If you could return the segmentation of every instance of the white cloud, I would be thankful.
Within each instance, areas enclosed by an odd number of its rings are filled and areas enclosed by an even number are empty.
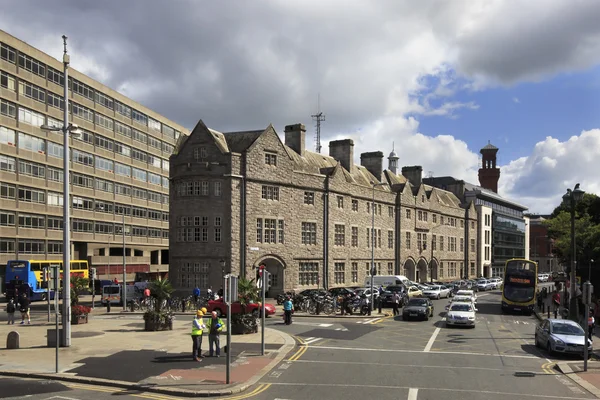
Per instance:
[[[517,159],[502,167],[499,185],[500,194],[516,200],[528,206],[532,212],[549,213],[560,204],[562,196],[568,188],[573,188],[576,183],[580,183],[583,190],[592,193],[600,193],[600,182],[597,174],[600,157],[600,128],[581,132],[580,136],[574,136],[563,142],[551,137],[539,142],[535,146],[531,155]]]
[[[516,103],[520,103],[520,99],[517,97],[513,97],[513,102]]]
[[[378,150],[389,152],[393,140],[402,165],[419,164],[438,175],[453,175],[476,183],[477,156],[464,142],[439,132],[420,133],[418,121],[412,116],[442,116],[455,119],[477,111],[479,105],[469,99],[455,99],[458,90],[482,90],[492,85],[511,85],[521,82],[538,81],[559,73],[582,70],[600,63],[600,12],[597,2],[580,0],[488,1],[377,1],[361,0],[236,2],[225,0],[217,2],[138,0],[123,2],[99,2],[76,0],[56,0],[50,5],[33,0],[6,0],[0,18],[3,29],[60,59],[62,51],[61,35],[67,31],[73,66],[158,112],[190,128],[201,118],[210,126],[222,131],[265,127],[270,121],[280,130],[288,123],[302,122],[311,127],[310,117],[316,110],[316,95],[321,92],[322,108],[328,119],[323,127],[324,153],[328,139],[355,136],[355,153]],[[562,158],[536,146],[531,156],[511,162],[504,168],[500,183],[508,195],[536,199],[536,206],[558,192],[531,192],[541,173],[560,174]],[[553,181],[551,174],[540,179]],[[518,183],[532,179],[532,185]],[[435,84],[426,83],[433,75]],[[475,149],[482,143],[469,143]]]

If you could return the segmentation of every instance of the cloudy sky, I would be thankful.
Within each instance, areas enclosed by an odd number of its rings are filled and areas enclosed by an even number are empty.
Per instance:
[[[301,122],[307,125],[308,146],[314,149],[314,125],[310,116],[318,110],[318,95],[327,120],[322,124],[323,152],[328,152],[328,140],[353,137],[358,162],[360,152],[383,150],[387,156],[394,142],[402,165],[422,165],[425,174],[450,175],[476,183],[480,149],[489,141],[501,149],[498,156],[501,169],[500,194],[520,202],[536,213],[551,212],[567,189],[579,181],[585,191],[600,194],[600,7],[595,0],[492,1],[420,1],[286,0],[274,1],[126,0],[53,0],[3,0],[0,28],[60,60],[63,34],[68,35],[72,66],[163,115],[191,129],[200,118],[219,131],[263,128],[272,122],[281,134],[286,124]]]

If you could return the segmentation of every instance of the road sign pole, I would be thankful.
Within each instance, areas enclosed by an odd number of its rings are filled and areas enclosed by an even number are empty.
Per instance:
[[[58,373],[59,371],[59,348],[61,337],[59,334],[59,329],[58,306],[58,298],[57,294],[59,270],[58,266],[53,266],[54,271],[53,276],[54,287],[55,307],[55,372]]]
[[[49,267],[44,267],[44,280],[46,283],[46,287],[47,307],[47,319],[49,323],[51,320],[51,313],[50,294],[50,285],[51,287],[50,280],[51,280],[50,275],[50,271]]]
[[[268,280],[268,273],[266,269],[263,269],[261,279],[261,355],[264,356],[265,352],[265,306],[266,288],[266,284]]]
[[[226,275],[224,285],[224,294],[226,297],[225,299],[227,303],[227,342],[226,365],[226,383],[230,385],[230,375],[231,353],[231,300],[232,302],[231,295],[232,294],[231,287],[231,275]]]

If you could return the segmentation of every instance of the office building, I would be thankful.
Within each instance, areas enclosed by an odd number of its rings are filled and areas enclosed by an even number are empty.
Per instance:
[[[179,135],[188,133],[185,128],[174,123],[70,67],[69,72],[69,121],[83,129],[81,137],[71,138],[70,173],[71,235],[71,259],[87,259],[97,269],[101,278],[122,278],[123,249],[125,248],[128,280],[133,280],[135,272],[146,273],[148,277],[167,274],[168,269],[169,159]],[[63,195],[63,132],[47,132],[40,129],[42,124],[62,127],[64,102],[64,79],[62,62],[0,30],[0,264],[4,266],[9,259],[62,259]],[[77,66],[77,55],[72,55],[73,65]]]

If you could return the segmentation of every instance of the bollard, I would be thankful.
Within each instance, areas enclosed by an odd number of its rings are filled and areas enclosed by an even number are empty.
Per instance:
[[[107,312],[108,313],[112,312],[111,311],[111,305],[110,301],[107,301],[107,306],[106,304]]]
[[[320,307],[321,309],[320,304],[321,306],[320,300],[317,300],[316,305],[316,315],[320,315]]]
[[[556,308],[554,311],[554,318],[557,319],[558,315],[558,311]]]
[[[547,318],[550,318],[550,307],[548,307],[547,312]]]
[[[19,333],[15,331],[11,331],[7,336],[7,341],[6,348],[9,349],[19,349],[20,347],[20,337]]]
[[[130,311],[133,312],[134,312],[134,308],[135,306],[133,300],[131,300],[130,303]]]

